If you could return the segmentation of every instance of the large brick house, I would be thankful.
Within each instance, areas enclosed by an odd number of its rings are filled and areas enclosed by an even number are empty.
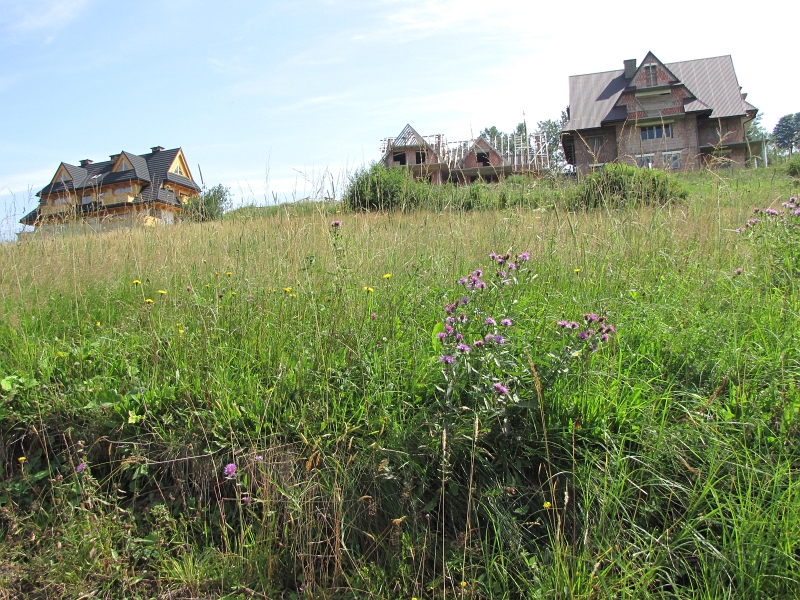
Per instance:
[[[624,61],[624,69],[573,76],[569,79],[570,104],[568,111],[569,119],[562,131],[562,144],[567,161],[584,174],[605,163],[618,162],[645,167],[685,170],[697,169],[710,160],[720,165],[745,164],[752,157],[760,157],[762,150],[761,142],[748,142],[745,135],[747,125],[757,115],[757,108],[746,101],[746,94],[742,94],[730,55],[671,63],[663,63],[650,51],[638,67],[635,59]]]
[[[194,181],[181,148],[167,150],[157,145],[149,153],[138,155],[123,151],[110,156],[110,160],[96,163],[89,159],[81,160],[78,166],[61,162],[50,183],[36,194],[40,199],[39,205],[20,220],[21,224],[32,226],[37,230],[57,231],[65,226],[80,223],[98,230],[114,229],[140,224],[145,225],[172,224],[179,220],[182,207],[189,199],[197,196],[201,189]]]

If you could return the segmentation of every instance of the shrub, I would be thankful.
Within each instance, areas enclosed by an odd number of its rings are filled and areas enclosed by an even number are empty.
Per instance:
[[[685,199],[689,193],[672,175],[660,170],[636,168],[620,164],[610,164],[601,170],[586,177],[578,188],[570,203],[572,208],[618,207],[631,206],[664,205],[677,199]]]
[[[800,155],[791,159],[787,164],[787,172],[789,176],[796,178],[800,178]]]
[[[368,168],[361,167],[351,176],[347,190],[344,196],[344,202],[351,210],[388,210],[396,208],[413,208],[419,201],[420,186],[426,185],[414,180],[410,173],[404,169],[398,168],[387,169],[382,164],[374,163]]]
[[[190,221],[197,222],[203,222],[220,219],[225,211],[229,209],[231,205],[230,189],[220,184],[204,191],[201,195],[190,200],[183,208],[183,218]]]

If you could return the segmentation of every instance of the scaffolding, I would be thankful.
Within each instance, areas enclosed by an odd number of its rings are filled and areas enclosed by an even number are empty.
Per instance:
[[[481,140],[488,144],[501,158],[503,167],[511,167],[512,171],[527,172],[545,171],[550,169],[550,155],[548,151],[548,140],[546,134],[504,134],[489,137],[481,136],[468,140],[449,142],[444,134],[427,135],[422,136],[408,124],[399,135],[381,140],[381,156],[385,157],[389,151],[411,148],[431,149],[438,159],[432,163],[446,164],[451,171],[463,168],[465,159],[471,154],[482,151],[480,145]]]

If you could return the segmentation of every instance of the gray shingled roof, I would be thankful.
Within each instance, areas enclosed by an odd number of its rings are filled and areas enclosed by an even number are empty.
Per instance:
[[[741,99],[741,92],[730,55],[663,64],[696,96],[696,100],[688,102],[685,106],[685,112],[712,111],[711,118],[717,118],[744,115],[755,107]],[[573,76],[569,77],[570,99],[570,119],[562,131],[568,131],[600,127],[602,123],[626,119],[625,111],[613,108],[628,83],[624,76],[624,69]]]

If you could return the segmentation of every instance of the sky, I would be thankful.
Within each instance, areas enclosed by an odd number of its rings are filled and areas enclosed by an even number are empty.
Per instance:
[[[781,115],[800,111],[800,78],[788,76],[797,43],[773,22],[786,5],[772,0],[758,2],[630,3],[445,0],[302,0],[278,2],[267,0],[187,0],[116,2],[105,0],[0,0],[0,238],[22,229],[17,220],[37,204],[36,192],[48,183],[62,161],[75,165],[84,157],[98,162],[122,150],[143,155],[153,146],[182,147],[194,178],[209,187],[219,183],[230,187],[236,204],[283,201],[341,193],[348,173],[379,158],[381,138],[396,136],[408,122],[423,135],[444,133],[450,141],[468,139],[489,125],[508,132],[524,119],[531,126],[540,120],[557,119],[568,103],[568,75],[620,69],[625,58],[642,59],[650,49],[665,62],[731,54],[739,81],[770,131]]]

